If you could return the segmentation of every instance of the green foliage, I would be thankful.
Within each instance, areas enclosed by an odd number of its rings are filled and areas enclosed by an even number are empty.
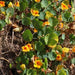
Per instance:
[[[53,17],[51,17],[51,19],[50,17],[48,21],[50,22],[50,26],[53,27],[57,25],[58,23],[58,19],[57,19]]]
[[[24,11],[28,6],[28,4],[27,0],[20,0],[20,11]]]
[[[52,51],[48,53],[48,56],[49,60],[54,61],[56,58],[56,54],[54,50],[52,50]]]
[[[28,69],[26,75],[37,75],[37,73],[36,69]]]
[[[73,20],[72,16],[70,12],[66,11],[66,12],[62,14],[63,21],[68,22],[72,22]]]
[[[65,40],[65,34],[62,34],[62,40]]]
[[[6,24],[4,20],[0,20],[0,30],[2,30],[2,29]]]
[[[71,61],[72,64],[75,64],[75,58],[72,58]]]
[[[68,70],[66,69],[62,69],[58,71],[57,74],[58,75],[69,75]]]
[[[55,73],[53,71],[52,73],[48,73],[47,75],[55,75]]]
[[[10,14],[10,16],[13,16],[14,14],[14,9],[13,8],[9,8],[6,10],[6,14]]]
[[[44,50],[45,46],[42,42],[38,41],[36,41],[35,44],[35,49],[38,51],[42,52]]]
[[[43,65],[44,63],[44,68],[47,69],[48,67],[48,60],[49,59],[45,58],[44,62]]]
[[[56,33],[51,33],[46,35],[44,40],[45,40],[46,45],[51,46],[53,46],[57,44],[58,42],[58,37]]]
[[[71,44],[75,44],[75,35],[71,34],[69,35],[70,41]]]
[[[40,3],[36,3],[31,7],[38,10],[41,8],[41,4]]]
[[[39,19],[44,20],[45,14],[45,12],[40,12],[40,14]]]
[[[42,0],[41,3],[41,7],[47,7],[48,3],[48,1],[46,0]]]
[[[37,30],[41,30],[42,28],[42,26],[43,22],[38,20],[39,19],[36,19],[32,20],[33,25]]]
[[[29,17],[24,17],[22,20],[22,24],[27,26],[31,24],[31,21]]]
[[[29,29],[28,29],[24,31],[23,35],[22,35],[24,40],[29,42],[32,41],[33,37],[33,35]]]

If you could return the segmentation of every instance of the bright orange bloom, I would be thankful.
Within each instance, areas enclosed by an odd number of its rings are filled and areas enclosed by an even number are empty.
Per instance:
[[[18,0],[15,4],[16,7],[19,7],[20,5]]]
[[[4,7],[5,6],[5,2],[4,1],[0,1],[0,7]]]
[[[41,68],[42,64],[42,61],[40,60],[35,60],[34,63],[34,67],[37,68]]]
[[[57,54],[56,60],[61,61],[62,59],[61,54]]]
[[[75,45],[72,49],[72,53],[73,51],[75,54]]]
[[[61,9],[63,10],[67,10],[68,8],[68,6],[66,4],[62,3],[61,4]]]
[[[30,50],[32,49],[31,44],[29,42],[27,45]]]
[[[61,56],[64,57],[65,57],[65,52],[62,52]]]
[[[34,28],[34,33],[38,32],[38,30]]]
[[[27,47],[29,46],[22,46],[22,51],[25,52],[29,52],[31,50]]]
[[[71,5],[68,5],[69,8],[71,8]]]
[[[35,0],[35,2],[40,2],[40,0]]]
[[[60,23],[60,29],[64,28],[63,27],[63,23]]]
[[[36,10],[31,9],[31,14],[34,16],[39,16],[39,12],[40,11]]]
[[[73,16],[75,22],[75,13]]]
[[[42,24],[44,25],[42,26],[49,25],[51,24],[47,21],[46,21]]]

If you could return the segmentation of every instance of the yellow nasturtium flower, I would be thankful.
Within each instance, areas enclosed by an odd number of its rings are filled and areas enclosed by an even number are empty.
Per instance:
[[[40,0],[35,0],[35,2],[40,2]]]
[[[39,12],[40,11],[36,10],[31,9],[31,14],[34,16],[39,16]]]
[[[21,64],[20,67],[22,70],[25,70],[26,67],[25,64]]]
[[[12,2],[9,2],[8,7],[13,7],[13,6]]]
[[[32,47],[30,43],[29,43],[25,46],[29,46],[28,47],[31,51]]]
[[[19,7],[20,5],[18,0],[15,4],[16,7]]]
[[[42,64],[43,64],[41,60],[35,60],[34,63],[34,67],[37,68],[41,68]]]
[[[63,21],[62,20],[62,15],[59,15],[58,18],[59,22]]]
[[[5,11],[0,12],[4,15],[5,15]]]
[[[68,6],[66,4],[62,3],[61,4],[61,9],[63,10],[67,10],[68,8]]]
[[[64,47],[63,49],[62,47],[62,51],[66,53],[70,52],[69,51],[69,48]]]
[[[0,1],[0,7],[4,7],[5,5],[5,1]]]
[[[53,17],[53,14],[51,12],[47,11],[46,12],[45,20],[46,18],[47,20],[51,17]]]
[[[29,52],[30,50],[27,45],[26,46],[22,46],[22,51],[25,52]]]

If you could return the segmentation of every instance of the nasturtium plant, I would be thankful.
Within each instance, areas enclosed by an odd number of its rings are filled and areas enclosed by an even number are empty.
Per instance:
[[[75,64],[75,58],[72,58],[71,61],[72,64]]]
[[[24,40],[29,42],[32,41],[33,37],[33,35],[29,29],[28,29],[24,31],[23,35],[22,35]]]
[[[48,57],[50,61],[54,61],[56,59],[56,55],[55,51],[52,50],[49,54],[48,52]]]
[[[28,3],[27,0],[20,0],[20,10],[23,11],[28,7]]]
[[[48,1],[46,0],[42,0],[41,2],[41,6],[42,8],[47,7],[48,3]]]
[[[45,37],[45,41],[46,45],[47,45],[52,48],[56,47],[56,45],[58,42],[58,35],[55,33],[49,33],[51,34],[47,34]]]
[[[42,52],[44,50],[45,46],[42,42],[38,41],[36,41],[35,44],[35,49],[38,51]]]
[[[68,60],[72,65],[72,67],[75,63],[75,57],[74,59],[75,50],[75,9],[73,6],[73,0],[15,0],[11,1],[3,0],[3,1],[1,0],[0,3],[0,31],[3,32],[1,31],[5,32],[4,28],[5,30],[6,28],[8,32],[7,33],[8,37],[7,37],[6,41],[4,40],[3,44],[7,42],[12,44],[12,51],[14,52],[16,51],[17,51],[17,53],[15,53],[16,59],[14,62],[15,66],[9,61],[10,62],[9,66],[12,71],[12,68],[16,68],[16,72],[21,75],[69,75],[69,69],[71,70],[69,63],[68,65]],[[15,40],[15,38],[19,38],[17,40],[18,40],[16,44]],[[9,62],[6,59],[1,59],[6,61]],[[8,40],[10,37],[10,42]],[[18,46],[20,48],[15,48]],[[18,52],[17,50],[14,49],[18,49],[19,49]],[[5,47],[3,45],[1,47]],[[8,48],[5,50],[9,49],[11,48]],[[13,51],[13,49],[15,50],[15,51]],[[5,54],[7,54],[6,52]],[[68,67],[68,71],[67,69]],[[72,2],[69,2],[70,1]]]
[[[72,16],[70,12],[67,11],[63,14],[62,15],[63,21],[68,22],[72,22],[73,20]]]
[[[68,70],[67,70],[63,68],[64,69],[60,69],[57,73],[57,75],[69,75]]]
[[[0,20],[0,30],[2,30],[2,29],[6,24],[7,23],[3,20]]]
[[[50,17],[48,21],[50,22],[50,26],[53,27],[57,25],[58,23],[58,19],[53,17],[51,17],[51,19]]]
[[[22,24],[27,26],[31,24],[31,19],[28,17],[26,17],[22,19]]]
[[[38,30],[41,30],[42,28],[42,26],[43,22],[37,19],[33,19],[32,22],[33,26]]]

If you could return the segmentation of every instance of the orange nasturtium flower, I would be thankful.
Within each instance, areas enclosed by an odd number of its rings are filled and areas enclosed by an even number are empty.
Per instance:
[[[61,54],[57,54],[56,60],[59,61],[63,60],[62,59],[62,58]]]
[[[40,11],[36,10],[31,9],[31,14],[34,16],[39,16],[39,12]]]
[[[64,57],[65,57],[65,52],[62,52],[61,56]]]
[[[20,5],[18,0],[15,4],[16,7],[19,7]]]
[[[60,29],[62,29],[64,25],[63,23],[60,23]]]
[[[61,9],[63,10],[67,10],[68,8],[68,6],[66,4],[62,3],[61,4]]]
[[[8,7],[13,7],[13,6],[12,2],[9,2]]]
[[[51,24],[47,21],[46,21],[42,24],[44,25],[42,26],[49,25]]]
[[[33,32],[34,30],[34,33],[36,33],[38,32],[38,30],[34,28]]]
[[[22,51],[25,52],[29,52],[30,50],[27,45],[26,46],[22,46]]]
[[[20,67],[22,70],[25,70],[26,67],[25,64],[21,64]]]
[[[72,53],[73,51],[75,54],[75,45],[72,49]]]
[[[35,2],[40,2],[40,0],[35,0]]]
[[[32,49],[31,44],[29,42],[27,45],[30,50]]]
[[[5,2],[4,1],[0,1],[0,7],[4,7],[5,6]]]
[[[34,63],[34,67],[37,68],[41,68],[42,64],[43,64],[41,60],[35,60]]]
[[[75,22],[75,13],[73,16]]]

